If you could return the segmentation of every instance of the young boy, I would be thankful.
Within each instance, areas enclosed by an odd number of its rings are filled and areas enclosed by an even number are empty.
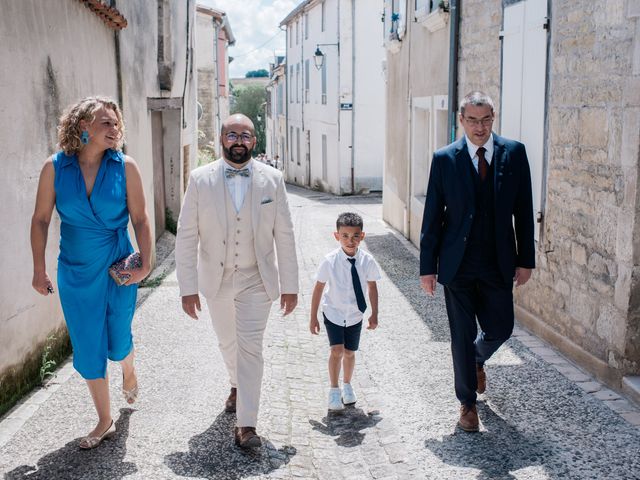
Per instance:
[[[337,220],[334,236],[340,244],[339,248],[326,255],[318,269],[311,304],[310,332],[316,336],[319,332],[318,309],[322,299],[322,311],[331,349],[328,365],[331,387],[329,393],[328,407],[329,411],[343,410],[343,405],[352,405],[356,403],[356,396],[351,384],[355,363],[355,352],[358,348],[364,313],[367,307],[366,298],[367,290],[371,311],[367,329],[374,330],[378,324],[378,294],[376,281],[380,279],[379,268],[372,255],[358,247],[365,236],[362,217],[354,213],[341,213]],[[343,371],[343,388],[341,393],[339,386],[339,376],[342,365]],[[326,283],[329,287],[324,291]]]

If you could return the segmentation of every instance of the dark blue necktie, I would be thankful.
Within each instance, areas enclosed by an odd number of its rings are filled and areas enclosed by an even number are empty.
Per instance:
[[[362,289],[358,273],[355,266],[355,258],[346,258],[351,264],[351,269],[352,281],[355,294],[357,302],[358,308],[363,314],[367,307],[367,306]]]
[[[486,151],[485,147],[481,147],[477,149],[478,163],[478,172],[481,179],[483,182],[486,178],[488,169],[488,163],[484,155]]]

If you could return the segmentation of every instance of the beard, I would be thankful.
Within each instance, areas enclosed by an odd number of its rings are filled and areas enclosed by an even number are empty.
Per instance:
[[[235,164],[242,164],[250,160],[253,149],[249,150],[248,148],[243,145],[235,145],[229,148],[223,146],[223,150],[225,158],[231,162]]]

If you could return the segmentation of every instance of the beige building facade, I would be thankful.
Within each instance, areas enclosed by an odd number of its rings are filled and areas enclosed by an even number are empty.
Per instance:
[[[65,107],[88,95],[107,95],[117,100],[122,107],[126,129],[125,151],[137,161],[141,171],[151,223],[157,238],[165,228],[166,208],[177,218],[191,161],[197,156],[195,76],[191,74],[195,9],[193,3],[162,0],[155,2],[118,1],[118,10],[106,6],[99,13],[88,8],[93,3],[75,0],[25,1],[5,3],[0,21],[4,44],[0,52],[0,65],[5,73],[0,78],[0,96],[4,114],[0,129],[1,157],[5,170],[0,191],[0,202],[6,206],[0,214],[4,227],[2,241],[3,274],[0,282],[0,410],[28,387],[30,379],[39,371],[43,349],[49,335],[55,333],[54,349],[66,341],[66,331],[57,295],[42,297],[31,288],[32,273],[29,228],[40,170],[46,158],[56,151],[56,125]],[[60,220],[54,209],[46,253],[47,270],[55,285]]]
[[[426,188],[431,156],[435,150],[449,143],[448,112],[449,13],[428,2],[406,2],[402,11],[398,2],[386,1],[384,13],[384,43],[387,51],[385,76],[386,84],[386,138],[383,215],[385,219],[414,243],[419,243],[421,222],[426,193]]]
[[[200,148],[206,147],[213,153],[216,158],[221,154],[219,142],[219,134],[222,122],[229,116],[229,62],[228,47],[235,44],[235,39],[228,18],[224,12],[198,4],[196,10],[196,51],[198,76],[197,80],[199,112],[198,127],[199,133],[198,144]]]
[[[467,0],[448,3],[460,7],[455,68],[456,104],[465,93],[479,88],[494,97],[497,114],[494,131],[526,144],[532,175],[536,227],[537,267],[530,282],[516,291],[516,314],[520,322],[612,387],[637,396],[640,371],[640,235],[638,175],[640,146],[640,0],[614,0],[607,2],[555,0]],[[410,217],[410,227],[400,221],[400,206],[405,207],[391,187],[389,195],[384,185],[384,218],[419,245],[419,218]],[[402,180],[399,163],[389,149],[385,174]],[[441,81],[438,73],[428,71],[423,81],[425,86]],[[387,102],[402,102],[405,97],[388,92]],[[430,161],[428,156],[415,160],[409,153],[403,163]],[[394,53],[388,53],[389,79],[392,73]],[[414,170],[405,170],[410,185]],[[402,128],[388,132],[390,136],[400,135]],[[422,46],[411,44],[411,49],[420,50]]]

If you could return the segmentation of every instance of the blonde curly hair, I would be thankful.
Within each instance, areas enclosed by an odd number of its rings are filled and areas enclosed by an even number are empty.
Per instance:
[[[124,125],[121,110],[115,101],[108,97],[96,96],[91,96],[83,99],[67,108],[60,118],[58,129],[58,146],[68,155],[73,155],[78,153],[82,149],[83,145],[80,139],[81,135],[80,121],[84,120],[90,123],[94,121],[96,111],[103,107],[111,109],[115,112],[118,123],[118,141],[116,149],[121,151],[124,140]]]

